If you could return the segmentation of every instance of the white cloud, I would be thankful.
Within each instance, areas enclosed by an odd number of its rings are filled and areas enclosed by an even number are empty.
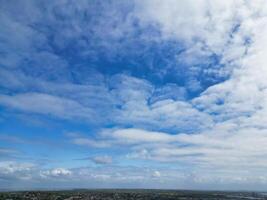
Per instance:
[[[45,171],[41,171],[40,173],[41,177],[46,178],[52,177],[53,178],[57,178],[55,177],[62,178],[67,177],[73,174],[72,173],[70,170],[63,168],[56,168],[54,169],[47,170]]]
[[[10,95],[12,96],[6,95],[0,95],[0,104],[14,109],[18,109],[23,111],[36,113],[39,114],[44,114],[53,115],[57,117],[69,119],[67,118],[76,118],[74,117],[83,118],[91,118],[93,111],[89,108],[87,108],[77,102],[72,100],[51,95],[42,93],[22,93],[24,94]]]
[[[257,5],[264,5],[264,1],[249,2],[241,0],[231,0],[224,2],[219,0],[211,1],[207,0],[189,1],[177,1],[173,0],[161,1],[154,0],[142,1],[137,0],[136,15],[143,24],[153,24],[161,31],[161,39],[164,41],[172,40],[179,41],[186,46],[186,50],[181,54],[177,56],[178,62],[188,64],[188,67],[195,67],[194,65],[207,76],[211,73],[218,78],[224,78],[231,75],[233,69],[238,68],[243,57],[247,55],[250,46],[255,40],[259,32],[254,24],[262,23],[260,27],[266,27],[262,22],[266,13],[266,7],[259,8]],[[214,55],[219,56],[219,63],[210,65],[206,62]]]
[[[159,132],[148,131],[140,129],[129,128],[127,129],[105,129],[100,132],[96,137],[97,138],[91,138],[78,136],[72,137],[71,138],[72,143],[79,145],[86,146],[94,148],[108,148],[117,147],[117,148],[130,145],[134,146],[137,145],[144,145],[142,144],[150,145],[154,145],[156,144],[161,145],[178,142],[179,135],[172,135],[167,133]]]
[[[158,171],[154,171],[152,176],[156,178],[157,178],[161,177],[161,173]]]
[[[157,101],[150,105],[142,99],[139,100],[126,102],[125,103],[121,111],[119,111],[117,116],[115,116],[116,121],[123,124],[131,123],[134,124],[139,125],[139,127],[145,128],[164,129],[169,129],[182,131],[195,131],[206,128],[212,126],[213,122],[212,118],[208,115],[206,113],[202,113],[193,107],[190,103],[182,101],[177,101],[170,99]]]
[[[221,64],[225,65],[225,69],[230,75],[229,79],[223,83],[219,83],[209,88],[198,97],[192,100],[192,104],[201,111],[201,114],[207,113],[214,125],[202,130],[195,134],[190,135],[184,134],[179,135],[178,141],[189,146],[179,147],[174,146],[170,148],[154,149],[149,153],[157,159],[161,157],[165,160],[169,155],[171,160],[175,156],[177,160],[196,161],[197,165],[202,167],[210,164],[217,165],[239,168],[245,165],[249,171],[250,167],[262,168],[266,165],[265,153],[267,152],[264,145],[266,130],[264,125],[266,120],[266,98],[267,94],[265,89],[267,85],[266,77],[267,63],[265,58],[267,54],[267,50],[265,44],[267,40],[267,20],[266,22],[267,10],[264,1],[249,2],[243,1],[196,1],[170,1],[137,1],[139,6],[137,12],[137,14],[144,23],[149,23],[156,24],[161,31],[163,41],[171,38],[183,42],[188,46],[188,50],[184,53],[185,61],[193,65],[195,64],[195,60],[189,60],[195,55],[200,58],[213,53],[221,56]],[[190,116],[191,122],[195,121],[194,117]],[[215,73],[221,73],[219,68]],[[190,159],[183,158],[188,155]],[[201,55],[199,49],[203,51]]]
[[[35,165],[30,163],[20,163],[12,161],[1,161],[0,164],[0,179],[7,180],[30,180],[33,176],[32,172],[35,170]]]
[[[201,173],[208,173],[209,170],[216,171],[221,169],[228,170],[225,174],[220,172],[222,177],[230,173],[234,173],[236,170],[241,171],[245,167],[247,171],[256,170],[257,172],[264,171],[267,165],[267,161],[265,158],[267,154],[267,149],[265,144],[267,139],[265,129],[249,128],[246,127],[242,128],[237,124],[228,122],[219,123],[213,128],[197,134],[177,134],[173,135],[161,132],[154,132],[136,129],[121,129],[105,131],[100,134],[98,140],[95,140],[95,143],[105,143],[109,146],[97,146],[104,148],[122,148],[124,144],[128,149],[126,159],[149,160],[160,162],[179,162],[197,169]]]
[[[0,154],[1,156],[5,156],[12,155],[18,153],[16,150],[12,149],[2,148],[0,146]],[[0,138],[1,140],[1,136]]]
[[[111,164],[113,161],[111,156],[104,155],[106,156],[96,156],[91,158],[92,161],[97,164]]]
[[[162,143],[175,142],[175,139],[176,137],[169,134],[158,132],[147,131],[139,129],[134,129],[128,128],[130,129],[126,129],[110,130],[112,131],[106,130],[100,133],[101,136],[105,138],[109,138],[117,140],[120,143],[132,144],[149,143]]]
[[[157,24],[161,31],[163,39],[170,37],[180,40],[190,46],[196,44],[196,41],[202,41],[206,43],[206,47],[215,52],[223,51],[230,38],[230,34],[233,28],[237,24],[250,14],[250,11],[245,2],[241,0],[236,1],[232,0],[226,2],[222,2],[218,0],[212,1],[205,0],[191,1],[182,1],[168,0],[163,2],[161,1],[150,0],[146,1],[137,1],[137,16],[140,18],[141,22],[148,23]]]
[[[206,114],[200,112],[185,101],[185,89],[173,84],[155,88],[152,84],[145,80],[123,75],[117,75],[110,78],[109,82],[109,86],[104,85],[101,78],[98,81],[103,84],[97,85],[92,83],[86,85],[70,84],[58,84],[46,81],[38,81],[35,79],[31,79],[25,82],[27,78],[23,76],[17,79],[13,76],[14,87],[22,81],[26,86],[37,90],[37,92],[27,93],[21,93],[13,95],[2,94],[0,97],[0,105],[21,111],[56,116],[54,117],[75,120],[83,120],[93,122],[101,122],[112,121],[119,124],[131,124],[139,128],[152,126],[156,129],[169,129],[185,131],[191,131],[195,129],[201,129],[212,125],[212,119]],[[189,121],[193,118],[194,123]],[[31,84],[36,81],[36,84]]]
[[[106,148],[111,146],[111,145],[109,141],[100,141],[92,139],[81,137],[75,137],[71,139],[72,142],[77,145],[81,145],[86,146],[100,148]]]

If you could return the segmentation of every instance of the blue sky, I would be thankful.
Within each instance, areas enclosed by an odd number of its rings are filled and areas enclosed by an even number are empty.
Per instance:
[[[265,190],[267,186],[266,166],[267,114],[266,48],[267,36],[267,7],[265,2],[261,0],[250,2],[243,0],[217,1],[199,0],[163,1],[157,0],[111,1],[78,0],[42,1],[24,1],[2,0],[0,4],[0,181],[1,189],[66,188],[161,188],[184,189],[250,189]]]

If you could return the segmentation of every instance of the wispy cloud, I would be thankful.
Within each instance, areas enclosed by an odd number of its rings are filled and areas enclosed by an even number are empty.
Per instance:
[[[99,164],[111,164],[113,162],[112,157],[105,155],[103,156],[96,156],[91,159],[94,163]]]
[[[59,97],[51,95],[39,93],[22,93],[24,94],[19,94],[12,96],[5,95],[1,95],[0,98],[1,104],[11,108],[18,109],[23,111],[43,114],[54,115],[61,118],[72,118],[76,117],[85,118],[92,116],[93,111],[91,109],[84,107],[78,103],[72,100]]]

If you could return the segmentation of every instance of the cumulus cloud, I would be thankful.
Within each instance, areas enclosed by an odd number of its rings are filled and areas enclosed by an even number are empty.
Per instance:
[[[31,163],[19,163],[12,161],[1,161],[0,164],[0,179],[5,180],[27,180],[31,179],[33,175],[32,173],[35,169],[35,165]]]
[[[7,185],[13,188],[12,181],[16,181],[21,184],[17,189],[32,187],[36,188],[36,187],[53,184],[53,187],[57,186],[62,187],[66,186],[70,187],[78,188],[82,185],[85,187],[103,187],[103,185],[107,186],[115,183],[119,185],[123,188],[131,187],[131,185],[136,184],[140,184],[140,188],[143,187],[147,187],[153,183],[154,187],[158,187],[163,183],[154,179],[160,176],[162,169],[161,171],[145,167],[117,166],[113,166],[103,165],[96,168],[88,166],[87,167],[71,168],[56,168],[44,169],[40,166],[37,166],[30,163],[23,163],[13,162],[0,162],[0,170],[1,168],[0,177],[1,181],[0,186],[5,189]],[[180,181],[184,180],[182,174],[177,174],[172,177],[179,178]],[[164,172],[167,179],[170,177],[168,172]]]
[[[225,50],[228,42],[232,39],[231,36],[235,30],[236,26],[240,24],[249,17],[252,12],[258,12],[255,8],[244,1],[235,1],[231,0],[226,2],[200,0],[196,2],[194,1],[182,1],[178,2],[170,0],[164,2],[151,0],[146,1],[137,1],[137,14],[143,23],[151,23],[159,26],[160,30],[161,30],[163,39],[167,39],[169,37],[180,40],[190,46],[194,47],[200,44],[197,42],[205,42],[206,46],[203,50],[205,49],[216,53],[220,53]],[[241,34],[245,35],[246,31]],[[261,5],[259,1],[257,5]],[[191,51],[190,47],[188,51]]]
[[[159,27],[161,31],[163,40],[170,37],[185,42],[189,47],[187,51],[190,59],[195,52],[191,50],[198,46],[208,54],[213,53],[221,56],[220,64],[224,65],[227,71],[230,68],[231,77],[226,81],[210,87],[197,98],[192,100],[192,104],[204,113],[208,113],[215,123],[211,128],[192,135],[183,134],[179,136],[179,141],[189,146],[179,148],[175,147],[167,149],[159,149],[155,150],[158,158],[162,155],[163,159],[169,156],[184,160],[179,156],[190,156],[189,162],[192,161],[203,162],[203,165],[207,164],[222,165],[227,168],[224,163],[240,168],[244,165],[258,166],[258,168],[266,166],[264,156],[267,150],[261,145],[256,146],[266,139],[264,139],[266,130],[264,129],[266,93],[265,89],[266,85],[266,79],[263,74],[266,74],[266,63],[264,57],[267,51],[264,45],[266,38],[264,33],[266,32],[266,9],[264,5],[261,9],[258,5],[263,5],[262,0],[252,4],[244,1],[230,1],[226,2],[212,1],[199,1],[197,4],[189,1],[175,2],[177,1],[169,1],[163,2],[148,1],[139,3],[140,18],[147,23],[153,23]],[[254,161],[256,155],[258,162]]]
[[[89,60],[97,59],[96,57],[103,56],[103,52],[109,52],[108,60],[114,57],[111,53],[122,55],[129,46],[134,46],[133,52],[137,52],[135,43],[150,43],[151,33],[142,22],[144,21],[134,9],[136,2],[130,3],[112,1],[106,5],[84,2],[73,2],[73,7],[63,2],[57,3],[52,2],[48,4],[38,3],[28,3],[19,6],[26,6],[35,17],[31,18],[28,14],[21,11],[17,15],[21,17],[12,16],[18,5],[9,3],[2,7],[2,22],[5,26],[1,35],[3,41],[6,41],[1,48],[8,57],[2,58],[4,67],[0,72],[2,91],[13,91],[4,93],[1,97],[1,105],[18,110],[54,116],[58,118],[69,119],[84,119],[91,122],[99,121],[105,124],[111,122],[141,127],[153,126],[157,129],[167,129],[193,131],[190,129],[200,129],[207,126],[212,121],[209,119],[205,123],[202,117],[208,118],[208,115],[204,116],[196,110],[187,110],[181,115],[184,105],[179,102],[187,99],[187,89],[179,84],[171,83],[156,87],[147,80],[130,74],[126,75],[119,70],[114,76],[108,77],[93,67],[83,65]],[[176,114],[167,113],[163,110],[159,112],[151,104],[169,99],[177,101]],[[54,48],[67,54],[69,45],[73,48],[72,55],[60,55]],[[81,63],[77,63],[73,66],[69,66],[69,57],[75,57],[75,61],[81,60]],[[195,124],[188,130],[188,120],[191,116],[195,118]],[[88,23],[84,23],[85,19],[76,13],[84,13],[88,18]],[[20,35],[14,35],[14,27],[21,28]],[[143,24],[140,31],[136,30],[136,22]],[[149,48],[139,54],[147,55],[151,52]],[[69,19],[70,23],[66,23],[57,16],[62,16],[62,19]],[[136,40],[136,32],[143,33]],[[14,41],[16,41],[17,50],[13,52],[14,46]],[[198,81],[194,79],[190,81],[195,83],[197,89]],[[141,64],[137,64],[139,68],[133,68],[133,72],[139,69]],[[94,18],[98,19],[94,23],[89,20]],[[100,6],[99,13],[93,11]],[[36,107],[36,101],[40,101],[40,105]],[[162,118],[158,117],[164,114],[167,116]],[[55,33],[49,30],[55,28]],[[28,106],[27,102],[33,105]],[[162,123],[166,123],[163,128]],[[97,53],[101,50],[100,55]]]
[[[56,168],[54,169],[43,171],[40,172],[41,177],[46,178],[52,177],[53,178],[63,178],[67,176],[69,176],[73,173],[69,170],[64,168]]]
[[[213,122],[210,116],[200,112],[189,103],[183,100],[185,96],[183,89],[173,85],[167,85],[163,87],[155,88],[145,80],[133,79],[136,81],[133,87],[131,77],[124,77],[128,84],[122,82],[120,86],[112,91],[122,100],[121,109],[117,110],[116,114],[113,118],[118,124],[132,124],[144,128],[165,129],[169,129],[183,131],[191,131],[206,128],[212,125]],[[166,91],[172,89],[172,95]]]
[[[265,41],[264,36],[259,35],[258,27],[265,27],[264,17],[266,14],[265,7],[259,8],[258,5],[264,4],[261,0],[254,3],[243,1],[228,1],[226,2],[201,0],[196,3],[192,1],[182,1],[178,2],[170,0],[165,2],[155,1],[137,1],[137,14],[141,22],[153,24],[161,31],[162,40],[165,41],[170,38],[183,42],[187,47],[185,51],[178,56],[178,63],[184,62],[188,63],[188,67],[193,69],[192,74],[198,71],[205,74],[206,81],[216,81],[216,79],[223,79],[230,76],[234,70],[240,67],[249,54],[253,54],[251,51],[257,43],[257,41]],[[193,86],[191,80],[202,82],[199,78],[190,80],[190,76],[188,75],[189,85]],[[208,59],[213,59],[218,60],[211,64],[207,63]],[[178,64],[177,66],[182,67]]]
[[[157,178],[161,176],[160,172],[158,171],[154,171],[153,173],[153,177]]]
[[[83,85],[73,84],[57,84],[45,81],[32,85],[31,81],[37,81],[34,79],[29,82],[27,87],[36,88],[37,92],[25,93],[20,93],[12,95],[4,94],[0,95],[0,105],[20,111],[49,115],[62,119],[77,120],[82,120],[93,123],[97,122],[106,123],[109,121],[120,124],[131,124],[137,127],[154,127],[154,129],[168,129],[186,131],[191,131],[195,129],[201,129],[210,126],[213,122],[209,115],[200,112],[189,103],[185,102],[185,93],[184,89],[173,84],[155,88],[152,84],[145,80],[136,78],[121,74],[110,78],[108,86],[103,85],[97,86],[94,84]],[[190,122],[191,118],[195,120]],[[71,95],[75,92],[75,96]]]

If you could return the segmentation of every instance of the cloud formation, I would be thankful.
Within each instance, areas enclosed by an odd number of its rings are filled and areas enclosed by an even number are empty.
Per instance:
[[[21,132],[20,137],[31,137],[31,133],[63,143],[72,149],[71,158],[88,157],[96,164],[102,164],[99,170],[93,167],[86,168],[82,163],[73,164],[65,156],[63,166],[56,165],[60,156],[56,155],[52,159],[54,163],[43,168],[34,164],[20,163],[10,155],[21,150],[32,156],[39,156],[44,154],[44,150],[36,148],[36,155],[21,143],[17,147],[14,140],[1,140],[0,154],[13,161],[1,161],[1,179],[40,180],[44,185],[58,177],[63,181],[91,178],[101,187],[101,182],[120,185],[126,182],[129,187],[142,183],[148,187],[156,179],[162,179],[154,187],[160,187],[164,183],[168,187],[194,187],[199,189],[200,185],[230,188],[236,183],[238,188],[248,188],[253,184],[262,186],[266,185],[266,161],[267,79],[266,57],[267,29],[267,6],[263,0],[250,2],[242,0],[230,0],[226,2],[204,0],[190,1],[160,0],[111,1],[104,3],[82,1],[58,2],[30,1],[26,3],[1,2],[0,11],[0,52],[0,103],[1,107],[0,122],[5,131]],[[18,115],[28,118],[49,119],[48,130],[19,124]],[[12,129],[9,122],[18,126]],[[145,162],[148,168],[140,169]],[[77,133],[66,136],[68,132]]]
[[[112,157],[108,156],[96,156],[91,159],[94,163],[99,164],[111,164],[113,162]]]

